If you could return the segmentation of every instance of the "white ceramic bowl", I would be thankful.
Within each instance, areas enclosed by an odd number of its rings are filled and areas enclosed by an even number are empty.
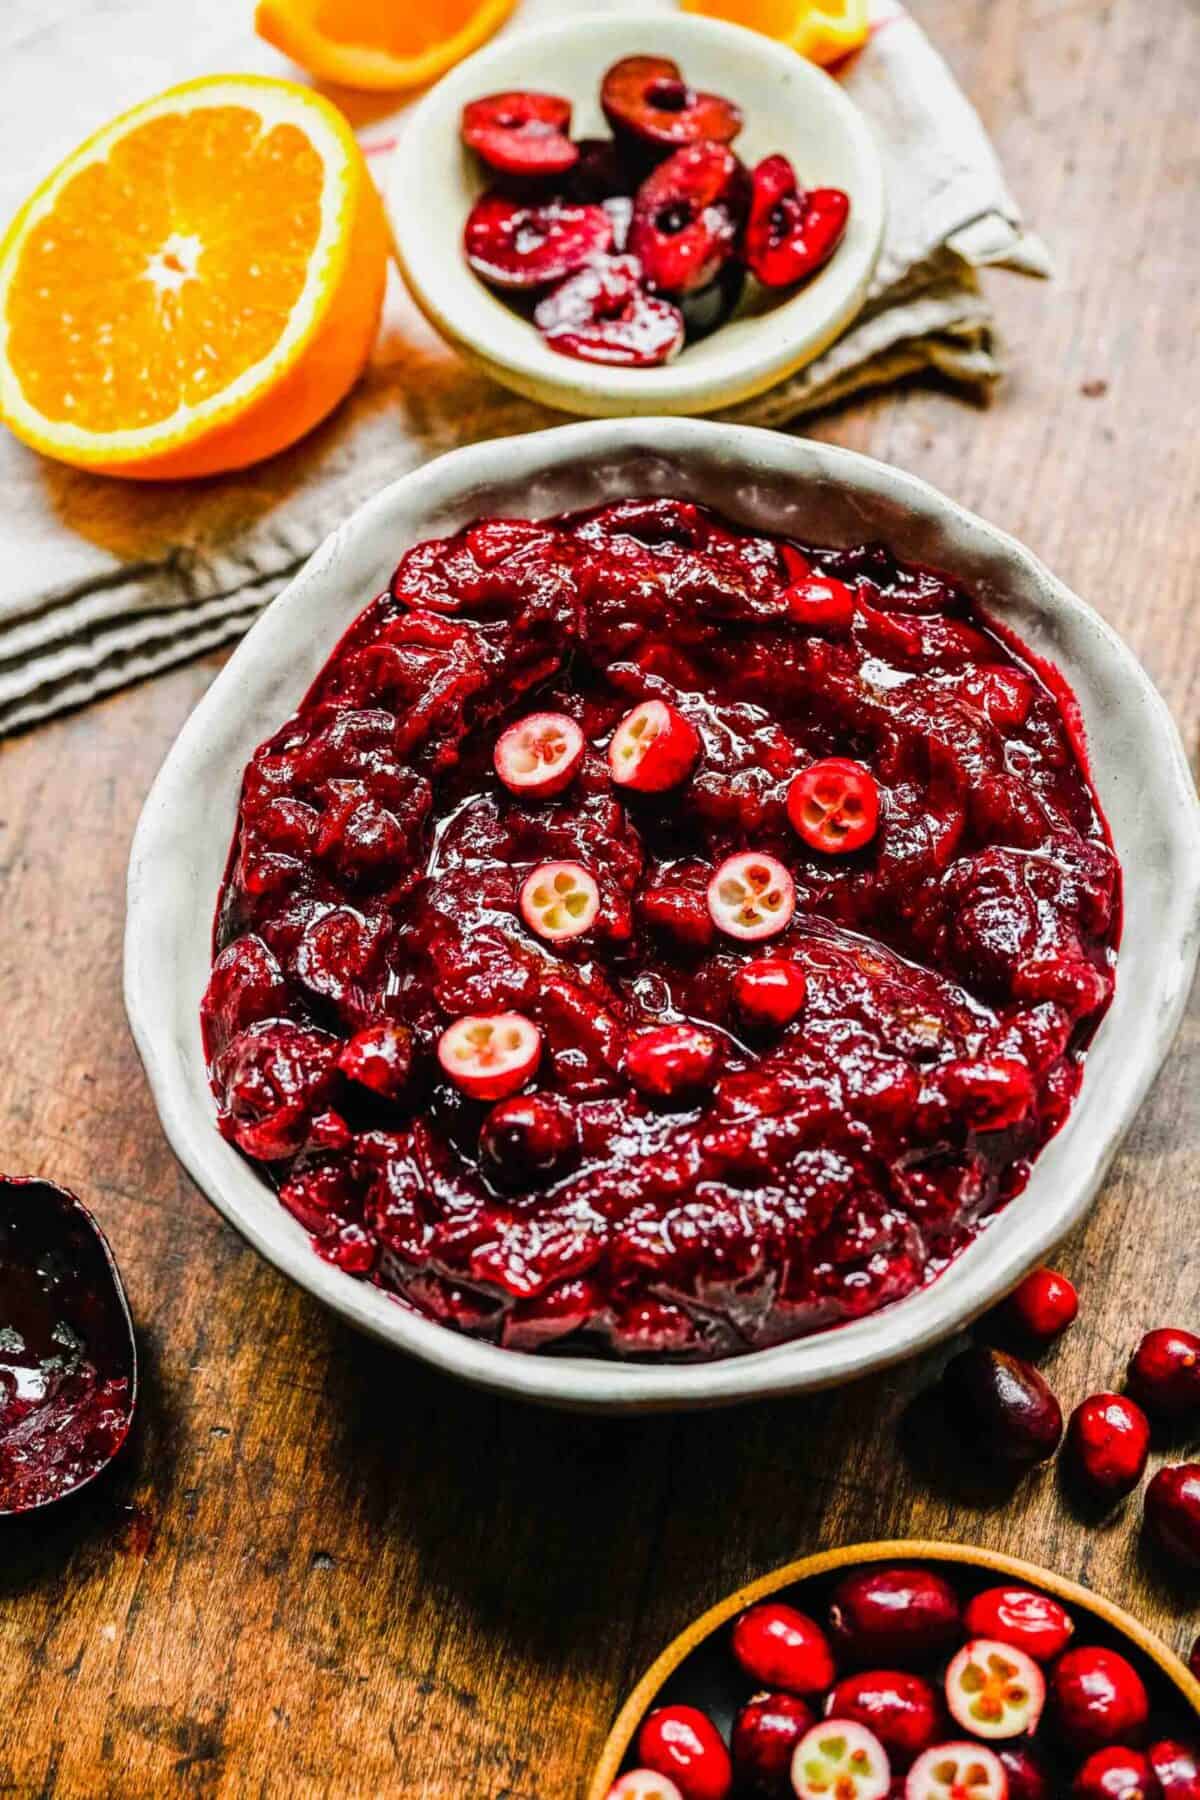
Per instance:
[[[409,120],[386,179],[385,198],[398,260],[414,298],[441,335],[500,382],[548,406],[589,415],[700,413],[737,402],[769,387],[819,354],[859,311],[876,260],[885,220],[881,162],[868,125],[834,80],[786,47],[744,28],[690,14],[587,15],[504,39],[464,62],[426,97]],[[850,223],[837,253],[816,277],[793,295],[762,300],[664,366],[648,369],[610,368],[580,361],[550,349],[535,328],[474,275],[462,255],[462,230],[471,205],[487,183],[475,157],[461,145],[458,122],[465,102],[494,92],[533,86],[571,99],[574,135],[609,135],[597,96],[601,77],[610,64],[631,52],[672,56],[695,87],[722,92],[744,107],[747,122],[734,147],[749,165],[775,150],[787,154],[806,186],[839,186],[851,196]]]
[[[131,858],[126,946],[126,1006],[166,1132],[184,1166],[223,1214],[275,1265],[355,1325],[446,1370],[493,1389],[567,1406],[614,1410],[698,1406],[831,1385],[888,1365],[945,1337],[1002,1295],[1081,1219],[1175,1032],[1193,971],[1200,914],[1200,809],[1174,725],[1148,678],[1109,627],[1022,547],[910,475],[852,452],[758,430],[681,419],[583,424],[459,449],[389,486],[330,537],[251,631],[186,724],[157,778],[138,827]],[[858,1323],[734,1359],[683,1367],[505,1351],[427,1321],[323,1261],[259,1175],[217,1132],[201,1047],[198,1011],[210,964],[213,911],[235,822],[242,770],[255,748],[291,714],[344,631],[408,546],[490,512],[537,517],[638,493],[682,494],[717,506],[737,520],[826,544],[882,537],[902,557],[950,571],[1036,652],[1058,664],[1074,686],[1091,746],[1095,779],[1126,877],[1126,912],[1115,997],[1088,1056],[1081,1092],[1066,1125],[1037,1161],[1029,1186],[934,1284]]]

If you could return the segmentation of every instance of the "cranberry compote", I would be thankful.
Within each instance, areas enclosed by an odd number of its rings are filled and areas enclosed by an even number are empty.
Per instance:
[[[298,711],[250,760],[220,913],[203,1029],[222,1131],[268,1174],[320,1253],[430,1316],[513,1347],[541,1348],[568,1337],[622,1353],[705,1357],[763,1345],[865,1315],[930,1280],[1027,1177],[1030,1163],[1071,1107],[1087,1042],[1111,995],[1119,917],[1119,872],[1077,747],[1055,695],[951,582],[874,546],[835,551],[755,535],[681,499],[633,499],[559,520],[488,520],[406,552],[387,591],[364,608]],[[514,1075],[522,1094],[552,1097],[571,1152],[522,1182],[490,1154],[489,1098],[448,1077],[437,1046],[459,1021],[517,1016],[534,1027],[541,1052]],[[746,857],[784,875],[789,899],[768,953],[799,971],[804,1004],[767,1031],[747,1017],[740,974],[765,948],[715,926],[706,897],[721,865]],[[795,778],[833,758],[863,770],[879,803],[872,831],[834,855],[805,841],[788,820]],[[515,724],[548,716],[577,724],[586,748],[563,781],[525,789],[497,775],[497,742]],[[614,780],[613,733],[649,702],[688,735],[688,751],[669,785]],[[635,1081],[630,1046],[663,1027],[684,1028],[715,1046],[706,1075],[667,1102]],[[547,935],[520,902],[532,872],[567,866],[590,899],[570,934]],[[382,1029],[406,1047],[386,1084],[354,1080],[347,1044]],[[852,598],[852,620],[795,617],[797,568]]]

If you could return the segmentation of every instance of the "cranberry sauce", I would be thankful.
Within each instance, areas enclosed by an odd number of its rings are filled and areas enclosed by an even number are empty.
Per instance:
[[[66,1191],[37,1180],[0,1178],[0,1513],[21,1512],[59,1498],[83,1485],[111,1460],[127,1436],[135,1400],[135,1348],[125,1297],[107,1247],[85,1209]]]
[[[322,1255],[437,1319],[525,1350],[565,1339],[627,1354],[709,1357],[771,1343],[867,1314],[926,1282],[1027,1179],[1031,1160],[1070,1110],[1086,1045],[1113,992],[1120,873],[1058,698],[945,577],[898,564],[886,548],[810,549],[741,530],[690,502],[647,498],[545,522],[490,520],[412,549],[344,638],[300,709],[248,765],[202,1018],[221,1130],[270,1176]],[[491,1107],[448,1077],[442,1033],[477,1015],[541,1039],[527,1093],[546,1098],[487,1128]],[[548,943],[519,899],[531,872],[564,861],[599,888],[599,908],[580,934]],[[558,715],[557,757],[578,722],[587,749],[568,775],[525,793],[496,778],[499,734],[533,714],[538,729],[505,741],[533,744]],[[613,732],[648,700],[687,752],[668,766],[669,789],[621,785]],[[736,931],[712,897],[724,867],[773,884],[761,923]],[[833,808],[851,797],[853,832],[787,803],[796,776],[831,758]],[[648,1029],[674,1025],[653,1086],[628,1046]],[[744,972],[766,955],[789,971]]]

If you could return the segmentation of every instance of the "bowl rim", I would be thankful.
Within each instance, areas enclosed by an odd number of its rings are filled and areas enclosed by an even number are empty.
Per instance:
[[[860,1563],[919,1562],[961,1563],[1040,1588],[1066,1604],[1090,1612],[1139,1648],[1200,1715],[1200,1684],[1174,1651],[1123,1607],[1082,1584],[1029,1561],[981,1546],[958,1544],[947,1540],[895,1539],[840,1546],[802,1557],[742,1586],[706,1610],[675,1636],[640,1678],[617,1715],[600,1754],[587,1791],[586,1800],[605,1800],[637,1727],[671,1674],[699,1644],[748,1606],[796,1583]]]
[[[420,187],[432,145],[439,144],[467,98],[509,85],[502,76],[515,56],[537,48],[540,67],[563,46],[594,39],[598,66],[604,60],[603,39],[628,40],[629,15],[590,11],[504,35],[457,66],[420,101],[389,161],[382,189],[395,255],[409,293],[437,334],[495,379],[529,399],[580,415],[615,416],[708,412],[745,401],[795,373],[825,351],[862,309],[882,247],[887,205],[882,159],[874,135],[862,112],[832,76],[781,43],[737,24],[692,13],[654,13],[645,27],[682,60],[689,44],[702,43],[782,76],[806,93],[809,109],[820,107],[855,161],[854,241],[843,245],[844,266],[838,283],[807,284],[752,322],[741,343],[724,343],[724,355],[697,365],[684,356],[654,369],[621,369],[571,359],[546,348],[531,326],[507,352],[500,351],[485,327],[491,308],[478,311],[456,291],[458,283],[435,262],[420,214],[406,203]],[[798,337],[781,327],[812,311]],[[824,291],[825,310],[812,308],[809,297]]]
[[[825,1388],[894,1365],[943,1340],[999,1299],[1085,1215],[1119,1142],[1168,1050],[1187,999],[1200,936],[1200,810],[1181,742],[1164,701],[1115,632],[1020,544],[908,473],[850,450],[754,428],[683,419],[587,422],[458,448],[389,484],[329,536],[253,627],[185,723],[154,782],[135,832],[129,868],[125,961],[125,1007],[165,1132],[179,1160],[214,1205],[269,1261],[353,1325],[452,1374],[501,1393],[581,1410],[617,1411],[682,1409]],[[1171,928],[1159,949],[1159,992],[1139,997],[1153,1022],[1153,1046],[1120,1064],[1120,1105],[1107,1109],[1095,1141],[1078,1145],[1081,1172],[1065,1184],[1069,1197],[1029,1210],[1020,1243],[979,1256],[985,1233],[939,1278],[864,1319],[735,1357],[684,1364],[520,1352],[485,1343],[420,1316],[320,1259],[258,1174],[218,1133],[208,1087],[194,1099],[186,1077],[189,1051],[176,1029],[172,1006],[174,970],[173,818],[187,810],[211,731],[246,704],[245,688],[291,658],[290,612],[342,583],[340,566],[349,546],[403,509],[427,520],[453,495],[458,505],[485,503],[490,490],[581,467],[599,494],[604,464],[638,453],[676,467],[708,453],[748,470],[765,468],[782,478],[847,487],[880,505],[898,503],[939,531],[951,528],[963,555],[985,551],[1019,567],[1051,611],[1064,608],[1090,627],[1091,639],[1136,698],[1156,748],[1159,803],[1167,806],[1178,878],[1171,892]],[[194,1055],[199,1049],[198,991],[187,1024]],[[1035,1167],[1070,1134],[1083,1097]],[[221,777],[240,784],[242,763]],[[175,882],[187,881],[188,870],[174,867]]]

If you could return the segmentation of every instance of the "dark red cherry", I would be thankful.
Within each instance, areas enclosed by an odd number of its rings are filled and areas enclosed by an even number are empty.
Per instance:
[[[831,188],[802,191],[789,159],[776,153],[763,160],[753,169],[751,199],[742,252],[752,272],[767,288],[792,287],[811,276],[831,258],[846,230],[851,202],[843,191]]]
[[[731,1736],[731,1747],[739,1794],[744,1790],[758,1800],[791,1800],[790,1769],[796,1744],[816,1720],[810,1705],[796,1695],[783,1692],[765,1692],[756,1695],[742,1707],[734,1720]]]
[[[1020,1743],[996,1743],[995,1750],[1008,1778],[1008,1800],[1055,1800],[1055,1791],[1049,1772],[1032,1749]]]
[[[903,1769],[946,1732],[945,1712],[939,1695],[928,1681],[913,1672],[891,1670],[873,1670],[843,1677],[828,1694],[824,1709],[827,1717],[848,1718],[869,1726],[883,1744],[893,1768]]]
[[[681,1704],[661,1707],[651,1712],[641,1726],[637,1742],[637,1758],[642,1765],[674,1780],[685,1800],[725,1800],[731,1789],[733,1776],[729,1754],[717,1729],[708,1715],[695,1707]]]
[[[1200,1567],[1200,1462],[1161,1468],[1154,1476],[1146,1492],[1145,1515],[1149,1529],[1160,1546],[1175,1559],[1190,1566]]]
[[[1066,1452],[1074,1469],[1091,1490],[1102,1497],[1116,1499],[1127,1495],[1139,1484],[1146,1467],[1150,1445],[1150,1426],[1145,1414],[1137,1404],[1123,1395],[1104,1393],[1089,1396],[1073,1411],[1067,1431]]]
[[[835,1678],[836,1668],[828,1639],[819,1625],[809,1616],[782,1602],[768,1600],[751,1607],[737,1618],[731,1634],[731,1646],[735,1659],[751,1680],[765,1687],[777,1688],[809,1696],[826,1689]]]
[[[535,205],[524,204],[492,190],[476,200],[464,227],[464,250],[471,268],[487,283],[506,290],[535,292],[559,282],[605,254],[612,245],[612,223],[603,206],[573,205],[554,200]]]
[[[997,1319],[1030,1344],[1039,1347],[1050,1344],[1065,1331],[1076,1318],[1079,1304],[1077,1291],[1066,1275],[1045,1267],[1033,1270],[997,1309]]]
[[[1089,1751],[1116,1743],[1140,1742],[1149,1713],[1149,1699],[1142,1679],[1127,1659],[1115,1651],[1094,1645],[1068,1650],[1051,1670],[1050,1687],[1055,1718],[1061,1734],[1076,1750]]]
[[[648,177],[637,191],[628,242],[629,252],[639,258],[648,288],[673,298],[709,287],[732,254],[745,208],[745,171],[735,155],[721,144],[704,142],[676,151]]]
[[[1129,1364],[1128,1383],[1131,1391],[1147,1410],[1165,1417],[1181,1417],[1200,1408],[1200,1336],[1179,1328],[1162,1328],[1150,1332],[1143,1337]]]
[[[563,283],[538,304],[533,318],[550,347],[564,354],[609,366],[648,367],[669,361],[683,346],[685,333],[682,315],[671,302],[646,292],[641,283],[641,265],[634,256],[604,257]]]
[[[489,166],[507,174],[536,177],[562,175],[576,164],[580,151],[569,139],[571,107],[569,100],[543,93],[519,90],[498,93],[475,100],[464,107],[461,124],[461,137]]]
[[[1195,1744],[1164,1738],[1151,1744],[1148,1759],[1158,1786],[1154,1791],[1155,1795],[1161,1792],[1162,1800],[1200,1800],[1200,1751]]]
[[[1047,1383],[1032,1366],[991,1347],[973,1346],[951,1360],[942,1377],[942,1396],[948,1426],[953,1434],[981,1460],[1014,1470],[1026,1470],[1054,1455],[1063,1432],[1062,1410]]]
[[[961,1634],[960,1606],[954,1590],[943,1577],[927,1569],[886,1565],[859,1569],[842,1578],[833,1592],[829,1612],[829,1626],[834,1645],[848,1660],[857,1665],[919,1667],[936,1660],[955,1646]]]
[[[516,1094],[492,1106],[480,1130],[480,1151],[485,1171],[505,1187],[525,1187],[540,1184],[561,1173],[571,1160],[578,1144],[574,1117],[567,1103],[552,1094]]]
[[[1139,1750],[1121,1746],[1111,1746],[1092,1753],[1079,1768],[1072,1787],[1072,1794],[1078,1800],[1148,1800],[1157,1795],[1156,1781],[1147,1758]]]
[[[721,96],[692,89],[683,79],[678,65],[668,58],[636,55],[621,59],[606,72],[601,85],[601,106],[617,138],[631,139],[649,152],[665,154],[681,147],[704,141],[726,145],[739,134],[743,120],[740,108]]]

